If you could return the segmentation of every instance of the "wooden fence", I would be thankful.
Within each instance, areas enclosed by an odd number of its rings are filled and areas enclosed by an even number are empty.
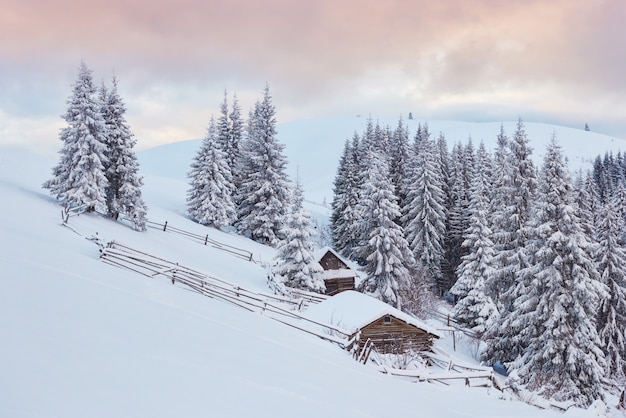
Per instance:
[[[252,252],[226,244],[222,243],[210,238],[208,234],[204,235],[197,234],[178,228],[170,226],[166,220],[163,224],[151,221],[146,221],[146,226],[154,229],[158,229],[167,232],[175,233],[181,235],[208,246],[210,246],[219,250],[227,252],[244,260],[254,262]]]
[[[148,277],[155,278],[160,276],[168,279],[174,284],[183,285],[189,289],[211,298],[222,300],[252,312],[260,313],[282,323],[335,343],[345,349],[353,346],[355,335],[334,325],[317,322],[302,316],[298,311],[310,303],[314,303],[314,299],[305,292],[299,293],[301,297],[286,296],[252,291],[179,264],[132,248],[116,242],[111,242],[101,249],[100,259],[108,264],[129,270]]]

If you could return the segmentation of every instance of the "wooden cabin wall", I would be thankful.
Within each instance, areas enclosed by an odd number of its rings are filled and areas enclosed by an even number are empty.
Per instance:
[[[364,342],[368,339],[371,339],[379,353],[401,353],[410,349],[416,351],[430,351],[435,337],[425,331],[398,319],[390,315],[391,322],[385,323],[383,317],[375,321],[361,329],[361,341]]]

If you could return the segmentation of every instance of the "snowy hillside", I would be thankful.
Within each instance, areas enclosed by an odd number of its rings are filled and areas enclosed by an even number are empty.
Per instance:
[[[304,120],[278,125],[278,138],[286,145],[285,152],[290,164],[289,174],[294,179],[299,172],[307,200],[316,203],[319,211],[319,205],[325,202],[329,205],[333,197],[332,186],[338,163],[345,141],[351,139],[355,131],[360,135],[364,131],[368,117],[342,117]],[[532,147],[535,161],[540,167],[547,144],[554,134],[561,145],[571,171],[591,168],[591,163],[597,155],[602,155],[607,151],[626,151],[626,141],[593,132],[540,123],[524,122],[525,128]],[[500,122],[482,123],[451,121],[425,121],[404,119],[403,121],[410,129],[411,141],[418,125],[427,122],[432,136],[436,138],[441,132],[445,135],[449,149],[456,142],[465,143],[470,137],[476,147],[482,140],[490,151],[495,147],[497,136],[500,130]],[[169,176],[176,179],[185,180],[191,159],[200,147],[200,139],[162,146],[143,152],[139,157],[144,166],[144,171],[154,167],[157,171],[149,173]],[[373,119],[383,126],[390,126],[393,130],[397,125],[398,119]],[[503,122],[506,134],[511,136],[515,130],[517,121]]]
[[[0,376],[0,417],[295,417],[410,417],[539,417],[562,416],[557,411],[541,410],[510,398],[493,389],[418,383],[379,373],[375,368],[357,363],[343,350],[326,341],[219,300],[210,299],[159,278],[150,278],[102,263],[94,239],[119,242],[254,290],[269,292],[262,263],[271,261],[274,250],[241,237],[200,226],[185,219],[186,171],[199,142],[192,141],[162,147],[139,155],[145,180],[144,194],[151,220],[182,228],[252,252],[256,264],[183,237],[154,229],[139,234],[124,224],[85,214],[69,218],[69,228],[61,225],[60,206],[39,186],[49,177],[56,160],[13,149],[0,148],[0,319],[2,369]],[[330,200],[332,180],[343,141],[362,125],[337,120],[337,131],[330,122],[323,126],[308,121],[279,127],[291,164],[299,166],[305,189],[314,201]],[[592,157],[616,144],[606,137],[584,132],[562,130],[576,140],[586,139],[572,154]],[[448,137],[449,142],[490,135],[492,127]],[[547,141],[555,127],[527,124],[530,137],[545,135]],[[595,412],[570,409],[566,416],[593,417]],[[431,131],[438,132],[438,124],[431,123]]]

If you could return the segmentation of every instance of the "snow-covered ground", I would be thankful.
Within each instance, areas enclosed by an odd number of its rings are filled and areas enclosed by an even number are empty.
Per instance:
[[[260,263],[251,263],[183,237],[153,229],[141,234],[122,224],[86,214],[69,218],[71,229],[61,225],[61,208],[40,186],[48,177],[57,159],[37,156],[21,150],[1,148],[0,157],[0,417],[12,417],[312,417],[327,416],[346,417],[546,417],[563,415],[513,400],[494,389],[416,383],[380,373],[373,367],[357,363],[343,350],[326,341],[218,300],[206,298],[162,279],[150,278],[100,262],[98,245],[88,239],[113,240],[255,290],[267,292],[266,271]],[[150,220],[196,232],[250,251],[256,261],[270,262],[275,251],[238,236],[199,226],[185,219],[185,173],[197,148],[192,141],[163,147],[140,155]],[[332,199],[329,194],[343,140],[363,127],[356,123],[334,143],[315,129],[314,123],[297,135],[297,124],[278,127],[286,135],[292,128],[293,136],[284,139],[292,166],[298,164],[305,189],[311,190],[311,200]],[[567,416],[596,417],[597,411],[569,410]],[[459,355],[469,359],[472,346],[459,343]],[[606,150],[595,135],[592,142],[598,147],[589,157]],[[449,137],[447,141],[464,140],[469,132],[458,138]],[[431,131],[438,132],[437,124],[431,123]],[[448,350],[450,340],[440,342]],[[556,128],[546,126],[546,135]],[[336,125],[347,125],[355,121],[344,121]],[[481,136],[471,132],[476,141]]]

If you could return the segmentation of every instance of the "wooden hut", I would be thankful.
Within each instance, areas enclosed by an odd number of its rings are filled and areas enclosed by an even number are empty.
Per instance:
[[[399,354],[411,351],[431,351],[433,342],[441,336],[436,330],[417,318],[411,316],[379,300],[355,291],[345,291],[309,308],[305,313],[308,318],[324,323],[333,324],[350,332],[359,334],[360,344],[364,344],[369,338],[379,353],[392,353]]]
[[[316,259],[324,271],[322,275],[326,288],[326,294],[331,296],[344,291],[355,289],[355,281],[357,274],[355,270],[350,268],[347,262],[332,249],[329,247],[325,247],[316,253]]]

